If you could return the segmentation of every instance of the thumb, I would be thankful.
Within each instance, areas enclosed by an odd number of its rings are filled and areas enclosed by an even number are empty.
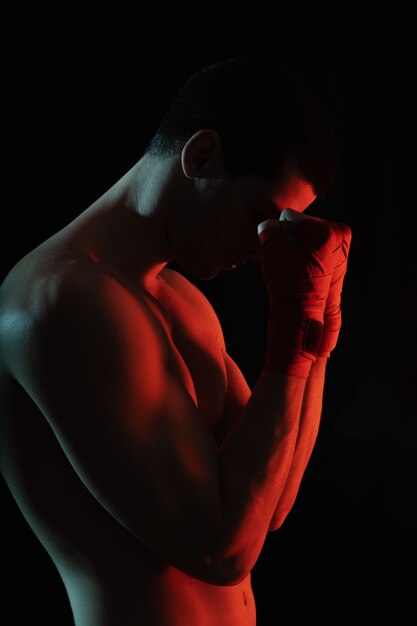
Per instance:
[[[278,231],[280,227],[279,220],[277,219],[267,219],[258,224],[257,231],[260,243],[262,244],[269,240],[269,239],[274,238],[278,236]]]
[[[277,249],[275,245],[275,255],[288,253],[289,247],[293,247],[292,238],[289,233],[285,232],[287,229],[285,228],[286,224],[281,222],[277,219],[268,219],[258,224],[258,236],[261,249],[264,249],[266,242],[271,242],[275,239],[279,244]]]
[[[302,212],[296,211],[290,208],[285,208],[281,213],[279,219],[281,221],[287,221],[298,222],[307,219],[311,219],[311,216],[306,215]]]
[[[279,227],[279,220],[277,219],[268,219],[259,223],[257,227],[258,236],[263,232],[266,230],[270,228],[274,228]]]

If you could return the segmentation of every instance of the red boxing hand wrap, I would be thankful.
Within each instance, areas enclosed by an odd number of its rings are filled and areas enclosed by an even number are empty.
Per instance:
[[[309,217],[293,223],[274,220],[275,226],[269,224],[269,228],[259,230],[259,240],[261,245],[259,257],[263,276],[268,292],[269,313],[268,318],[267,345],[264,368],[304,378],[308,377],[311,368],[321,349],[325,307],[331,283],[334,266],[337,260],[334,251],[340,247],[340,233],[327,222]]]
[[[268,344],[264,364],[264,370],[277,371],[304,378],[308,377],[312,364],[318,355],[323,333],[323,322],[304,316],[291,315],[290,319],[284,315],[277,314],[268,316]]]
[[[341,223],[329,222],[332,228],[339,230],[341,239],[340,247],[335,251],[337,258],[330,286],[324,314],[324,323],[322,340],[318,356],[329,357],[337,342],[342,323],[341,302],[341,296],[343,283],[347,269],[347,264],[352,235],[351,229],[346,225]]]

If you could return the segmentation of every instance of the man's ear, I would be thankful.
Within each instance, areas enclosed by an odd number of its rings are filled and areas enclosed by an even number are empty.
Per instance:
[[[202,129],[193,134],[183,147],[181,155],[181,163],[184,174],[189,178],[222,178],[224,174],[222,149],[220,136],[216,131],[209,129]]]

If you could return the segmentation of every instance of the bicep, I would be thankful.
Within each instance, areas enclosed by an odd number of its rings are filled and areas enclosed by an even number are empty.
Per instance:
[[[215,437],[218,447],[220,447],[239,419],[251,395],[251,391],[242,372],[231,356],[227,353],[226,344],[220,321],[213,307],[207,297],[193,284],[178,272],[164,268],[164,279],[194,306],[199,313],[212,334],[213,340],[223,355],[225,366],[227,382],[223,414],[215,430]]]
[[[195,573],[199,556],[205,554],[207,540],[220,527],[220,499],[216,447],[192,399],[166,366],[163,346],[148,314],[120,285],[109,279],[98,285],[87,285],[66,297],[40,325],[32,340],[32,366],[28,360],[20,371],[22,382],[47,419],[74,470],[91,493],[112,516],[150,548],[177,567]]]
[[[252,392],[242,372],[231,356],[224,350],[224,359],[226,368],[227,384],[223,414],[221,419],[216,429],[216,440],[219,446],[222,445],[239,420],[248,402]]]

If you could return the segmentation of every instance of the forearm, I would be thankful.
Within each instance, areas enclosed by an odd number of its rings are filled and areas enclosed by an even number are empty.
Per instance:
[[[269,531],[275,530],[280,527],[293,506],[297,496],[301,482],[315,445],[319,429],[322,409],[322,404],[327,358],[319,357],[314,364],[307,381],[302,404],[298,434],[295,449],[286,483],[283,489],[271,521]]]
[[[223,525],[225,536],[222,542],[222,559],[224,563],[241,563],[240,571],[248,571],[256,562],[273,518],[280,523],[293,504],[317,437],[321,411],[326,359],[319,357],[323,339],[323,329],[327,320],[327,301],[329,297],[337,303],[350,239],[350,230],[316,219],[300,219],[298,213],[286,208],[280,215],[280,220],[267,220],[258,225],[258,233],[261,245],[259,257],[262,273],[268,292],[268,314],[267,347],[263,369],[239,423],[226,440],[219,453],[219,470]],[[298,223],[296,231],[281,223],[290,218]],[[332,276],[337,266],[337,277]]]
[[[259,555],[277,503],[287,482],[296,444],[306,379],[286,375],[280,373],[262,370],[248,403],[238,423],[223,445],[219,453],[220,483],[225,536],[223,546],[227,553],[221,557],[234,559],[244,558],[247,569],[251,569]]]

